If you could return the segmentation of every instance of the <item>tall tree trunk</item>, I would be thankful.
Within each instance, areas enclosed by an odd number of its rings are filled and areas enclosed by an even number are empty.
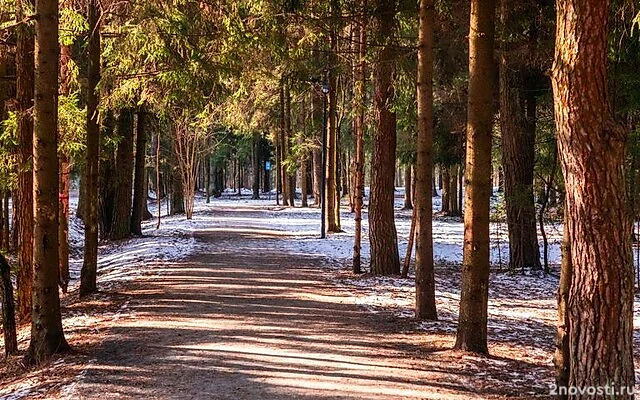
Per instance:
[[[557,27],[555,60],[552,75],[559,153],[565,181],[567,220],[572,270],[568,301],[570,371],[569,385],[577,387],[600,386],[615,384],[615,388],[633,388],[635,383],[633,352],[633,265],[631,245],[632,222],[625,196],[623,170],[627,132],[615,122],[608,97],[607,72],[609,0],[558,0],[557,5]],[[633,394],[616,396],[616,399],[632,399]]]
[[[146,209],[147,197],[147,192],[145,189],[145,181],[147,180],[146,171],[146,145],[147,141],[145,128],[146,120],[146,115],[144,110],[138,110],[137,114],[136,131],[135,161],[134,178],[134,188],[130,230],[133,235],[142,235],[141,223],[144,218],[144,214]]]
[[[359,40],[357,40],[358,61],[356,68],[354,87],[355,111],[355,145],[356,149],[355,160],[355,182],[354,217],[355,227],[353,261],[352,271],[357,274],[362,272],[361,263],[362,219],[362,212],[364,196],[364,169],[365,159],[364,142],[366,99],[365,88],[366,90],[366,59],[367,19],[364,15],[367,5],[367,0],[362,0],[361,16],[357,24],[358,28]]]
[[[261,166],[262,164],[260,155],[260,133],[256,132],[253,136],[253,179],[252,186],[253,194],[252,199],[256,200],[260,198],[259,194],[260,192],[260,184]],[[208,165],[209,164],[205,163],[205,169],[208,169]]]
[[[413,209],[412,190],[412,166],[413,165],[409,164],[405,166],[404,183],[404,209],[407,210]]]
[[[337,75],[336,71],[332,69],[327,71],[326,78],[330,90],[327,96],[328,103],[327,136],[326,189],[326,220],[328,232],[341,232],[339,216],[340,210],[340,200],[338,192],[338,142],[339,134],[337,112]],[[338,34],[335,27],[330,34],[329,40],[330,44],[329,63],[331,67],[335,67],[337,63],[338,39]],[[332,12],[334,19],[340,15],[339,2],[335,0],[332,0],[331,5]]]
[[[569,387],[570,367],[569,334],[568,304],[571,282],[572,271],[571,264],[571,245],[568,234],[568,227],[567,210],[565,206],[564,221],[564,228],[562,246],[562,259],[560,281],[557,295],[558,309],[558,313],[556,337],[556,347],[554,355],[554,362],[556,373],[556,383],[558,387]],[[567,395],[559,394],[556,398],[560,400],[568,399]]]
[[[156,196],[157,212],[157,220],[156,229],[159,229],[161,224],[161,192],[160,188],[161,184],[161,173],[160,152],[161,148],[160,144],[160,135],[157,131],[153,138],[155,165],[155,177],[156,185],[155,192]]]
[[[449,215],[454,216],[460,216],[460,210],[458,206],[458,172],[459,170],[458,165],[453,164],[449,169],[449,180],[448,184],[449,190]]]
[[[78,203],[75,216],[79,219],[84,222],[84,217],[85,213],[84,212],[86,195],[85,192],[86,187],[85,182],[85,168],[83,165],[79,165],[78,168],[79,173],[78,194]]]
[[[98,195],[99,181],[98,177],[100,144],[100,129],[98,118],[99,93],[97,91],[97,86],[100,80],[100,56],[101,52],[99,27],[100,13],[96,0],[89,0],[87,12],[90,35],[88,42],[87,90],[86,96],[87,106],[87,118],[86,122],[87,140],[83,181],[85,198],[83,211],[85,232],[84,251],[84,259],[81,272],[80,297],[96,292],[98,245],[98,228],[99,224],[98,211],[99,202]]]
[[[70,279],[69,274],[69,245],[68,241],[69,221],[69,205],[70,183],[70,175],[72,166],[69,154],[63,150],[58,152],[60,173],[59,178],[59,216],[58,233],[59,237],[58,250],[59,258],[58,279],[58,283],[63,292],[66,293],[68,284]],[[71,48],[68,46],[62,46],[60,50],[60,86],[59,93],[63,96],[70,96],[71,73],[69,63],[71,60]],[[63,130],[58,129],[59,141],[66,140]],[[68,8],[71,5],[67,3],[62,6]]]
[[[301,194],[302,192],[301,201],[301,206],[304,208],[308,207],[308,194],[309,190],[308,185],[308,164],[309,166],[308,157],[308,151],[306,148],[302,150],[302,155],[300,158]],[[302,97],[301,111],[302,136],[299,140],[298,144],[302,147],[302,141],[306,139],[308,135],[307,128],[307,116],[308,118],[306,97]]]
[[[4,121],[8,115],[8,111],[6,105],[10,95],[9,90],[9,83],[0,79],[0,121]],[[0,46],[0,77],[4,77],[7,76],[9,65],[12,61],[6,48]],[[0,249],[7,251],[9,251],[10,243],[0,234]],[[8,226],[9,222],[2,212],[0,215],[0,230],[3,231],[5,226]],[[0,187],[0,193],[3,197],[5,192],[9,191],[8,184],[5,181]],[[12,300],[13,298],[13,292],[12,294]]]
[[[99,224],[100,238],[104,240],[111,238],[112,225],[114,218],[116,183],[116,168],[115,153],[113,147],[108,139],[113,139],[116,122],[113,111],[107,110],[101,127],[99,151],[104,150],[99,156],[98,171],[99,192],[98,196],[99,202]]]
[[[206,203],[209,204],[210,203],[211,195],[211,156],[208,152],[205,158],[205,163],[204,167],[205,169],[205,183],[206,199]]]
[[[440,209],[441,214],[448,216],[450,213],[450,173],[449,175],[450,170],[450,166],[441,166],[441,180],[442,184],[441,185],[442,189],[441,204],[441,211]]]
[[[68,156],[64,154],[59,155],[60,167],[59,192],[59,216],[58,233],[59,237],[58,252],[59,256],[58,283],[63,292],[65,294],[70,280],[69,263],[69,246],[68,242],[69,224],[69,205],[70,183],[70,177],[72,166]]]
[[[289,83],[285,87],[285,144],[284,142],[285,149],[285,153],[288,157],[292,155],[291,147],[293,138],[292,138],[291,115],[291,97]],[[288,201],[291,207],[295,207],[296,178],[295,161],[291,164],[294,168],[287,169],[286,181]]]
[[[321,186],[323,185],[322,178],[322,143],[323,127],[322,123],[323,117],[323,94],[318,90],[314,90],[312,93],[312,127],[315,146],[312,151],[313,175],[313,186],[314,208],[320,208],[321,204]]]
[[[171,206],[170,215],[174,215],[185,214],[185,200],[183,183],[179,168],[175,167],[176,168],[172,168],[171,181]]]
[[[509,237],[509,269],[513,271],[529,269],[541,270],[540,255],[536,227],[536,219],[533,190],[535,155],[536,100],[532,85],[528,84],[533,78],[520,59],[522,54],[509,53],[503,44],[500,60],[500,70],[499,74],[500,84],[500,128],[502,136],[502,162],[504,174],[504,183],[507,221]],[[501,21],[504,26],[518,7],[512,2],[501,0]]]
[[[111,240],[119,240],[130,237],[131,233],[132,200],[133,178],[133,157],[134,137],[133,133],[134,125],[134,114],[133,110],[129,108],[121,109],[118,119],[118,132],[119,140],[116,153],[115,166],[115,185],[114,208],[112,226],[110,237]]]
[[[17,232],[19,245],[18,254],[17,295],[17,316],[20,321],[27,321],[31,315],[33,270],[32,264],[33,250],[33,172],[32,168],[33,146],[33,119],[32,112],[34,93],[34,32],[28,24],[21,24],[17,30],[16,65],[16,96],[18,111],[18,125],[17,130],[19,150],[17,156],[18,171],[15,210],[14,228]],[[21,21],[34,6],[31,0],[17,0],[17,19]]]
[[[371,197],[369,209],[369,233],[371,252],[371,272],[376,275],[392,275],[400,273],[400,266],[397,242],[397,234],[394,218],[394,206],[396,151],[396,115],[392,108],[395,102],[395,91],[393,83],[396,59],[394,45],[390,34],[395,28],[395,19],[396,1],[376,0],[375,26],[376,42],[379,46],[374,67],[374,98],[376,122],[376,126],[373,138],[373,150],[371,166]]]
[[[435,299],[435,286],[433,252],[432,221],[432,205],[431,192],[433,165],[432,153],[433,141],[433,46],[434,0],[420,0],[419,5],[418,71],[417,82],[418,131],[417,146],[417,156],[415,172],[415,222],[417,231],[416,238],[416,293],[415,314],[416,318],[433,320],[437,319],[437,315]]]
[[[494,59],[495,0],[471,0],[469,44],[469,70],[470,74],[468,102],[466,168],[466,194],[464,219],[465,223],[462,282],[458,328],[455,349],[482,353],[487,353],[487,319],[488,283],[490,266],[489,247],[489,226],[491,186],[491,154],[493,111],[494,75]]]
[[[34,223],[33,236],[34,240],[33,263],[34,272],[31,340],[27,357],[30,361],[38,363],[54,353],[68,349],[62,326],[57,278],[58,274],[58,178],[57,133],[58,61],[59,54],[58,33],[58,0],[38,0],[35,9],[38,18],[36,22],[36,64],[34,107]]]
[[[3,255],[0,253],[0,304],[2,307],[2,318],[4,337],[5,356],[8,356],[17,353],[18,349],[16,330],[15,309],[10,267]]]
[[[288,184],[287,185],[288,178],[287,170],[285,163],[287,156],[286,147],[286,116],[285,93],[285,84],[283,81],[280,88],[280,129],[278,139],[280,152],[279,153],[279,180],[282,196],[282,203],[285,207],[289,205],[289,198],[287,190]]]
[[[10,228],[9,219],[10,221],[9,213],[10,205],[9,207],[10,191],[6,190],[8,191],[4,191],[3,200],[3,205],[2,209],[4,222],[6,221],[2,228],[2,235],[3,237],[2,242],[6,243],[7,249],[10,249],[9,242],[10,244]],[[13,248],[17,247],[14,244]]]

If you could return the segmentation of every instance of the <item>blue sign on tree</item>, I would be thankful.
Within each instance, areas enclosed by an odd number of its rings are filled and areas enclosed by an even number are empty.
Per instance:
[[[266,171],[270,171],[271,169],[271,163],[270,161],[266,161],[265,164],[265,169]]]

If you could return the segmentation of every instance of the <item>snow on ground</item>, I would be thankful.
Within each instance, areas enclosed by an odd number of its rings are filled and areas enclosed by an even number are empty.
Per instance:
[[[184,222],[184,216],[164,216],[160,228],[156,230],[156,220],[143,222],[143,236],[116,242],[101,243],[99,247],[98,268],[98,285],[112,285],[117,281],[133,279],[140,274],[145,266],[163,261],[176,261],[184,258],[192,253],[195,245],[195,240],[191,235],[188,224]],[[70,195],[70,220],[69,239],[71,256],[70,257],[70,290],[78,285],[83,259],[84,230],[82,221],[75,216],[78,202],[77,192]],[[150,210],[155,212],[157,209],[154,204],[150,204]]]
[[[297,238],[295,240],[282,242],[283,249],[310,256],[324,257],[341,262],[347,262],[351,259],[353,250],[354,221],[353,215],[343,206],[340,218],[343,233],[329,234],[327,239],[320,239],[320,210],[316,208],[299,208],[300,202],[296,201],[297,208],[283,208],[272,217],[263,221],[265,228],[289,233]],[[461,263],[464,226],[460,218],[436,218],[433,222],[434,258],[440,262]],[[498,266],[508,264],[508,244],[507,227],[505,223],[491,223],[491,261]],[[398,243],[401,257],[405,256],[411,221],[411,211],[402,210],[402,187],[396,190],[396,228],[398,232]],[[240,197],[227,193],[222,198],[212,200],[212,206],[231,209],[240,206],[253,206],[266,205],[275,206],[275,198],[272,192],[261,200],[250,200],[250,191]],[[562,225],[549,223],[546,228],[549,239],[549,256],[550,264],[559,264],[561,259],[560,247],[562,235]],[[363,213],[363,228],[362,255],[366,265],[370,252],[368,237],[369,228],[366,207]],[[212,224],[227,224],[231,221],[221,220],[212,215],[197,216],[205,227],[209,221]],[[434,197],[433,202],[435,211],[440,210],[440,197]],[[542,250],[542,240],[539,246]]]

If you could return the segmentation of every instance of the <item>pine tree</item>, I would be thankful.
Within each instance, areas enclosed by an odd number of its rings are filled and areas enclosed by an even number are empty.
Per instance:
[[[59,294],[57,282],[58,270],[58,214],[59,210],[58,193],[57,125],[58,69],[59,46],[58,41],[58,0],[38,0],[35,10],[38,17],[36,24],[36,37],[34,121],[34,234],[33,265],[34,271],[31,340],[27,355],[29,361],[39,363],[53,353],[69,349],[62,328]]]
[[[415,198],[415,213],[417,234],[416,247],[416,294],[415,313],[417,319],[436,319],[435,288],[432,228],[432,202],[431,198],[432,168],[433,108],[433,40],[434,6],[433,0],[421,0],[419,4],[418,74],[417,80],[418,122],[417,157],[415,172],[416,185]]]
[[[21,24],[17,29],[16,65],[17,72],[16,83],[16,97],[18,108],[18,155],[17,159],[18,169],[18,179],[16,195],[16,210],[15,227],[20,245],[18,254],[17,295],[17,316],[19,320],[24,321],[29,319],[31,314],[33,270],[32,264],[33,250],[33,172],[32,168],[33,148],[33,117],[31,112],[34,96],[34,31],[29,25]],[[16,4],[17,10],[16,14],[18,20],[22,20],[33,4],[30,0],[18,0]]]
[[[85,194],[83,215],[85,228],[84,259],[81,273],[80,296],[88,295],[96,291],[98,247],[98,201],[99,184],[98,177],[99,161],[100,127],[98,121],[98,111],[99,95],[97,91],[97,86],[100,79],[100,32],[99,28],[100,12],[96,0],[89,0],[87,11],[90,35],[88,44],[87,91],[87,140],[83,182]]]
[[[394,218],[394,206],[396,151],[396,114],[392,109],[395,99],[395,92],[393,81],[395,74],[395,49],[392,36],[388,34],[394,30],[397,1],[376,0],[375,5],[375,40],[378,47],[374,68],[374,100],[376,125],[373,140],[373,151],[371,165],[371,194],[369,210],[371,257],[371,272],[378,275],[391,275],[400,273],[400,266],[397,242],[397,234]]]
[[[557,5],[557,23],[556,48],[552,78],[558,146],[566,190],[567,232],[570,257],[571,275],[567,299],[569,364],[569,386],[581,387],[612,385],[633,388],[635,382],[633,353],[633,321],[634,283],[631,247],[632,223],[624,188],[623,170],[627,132],[614,119],[609,98],[607,65],[610,0],[558,0]],[[617,395],[615,399],[632,399],[633,394]]]
[[[487,353],[487,324],[488,284],[490,267],[489,248],[489,202],[492,190],[491,179],[491,152],[493,117],[494,69],[495,0],[472,0],[471,5],[469,41],[469,78],[467,137],[465,224],[462,282],[458,327],[455,348],[461,350],[482,353]]]

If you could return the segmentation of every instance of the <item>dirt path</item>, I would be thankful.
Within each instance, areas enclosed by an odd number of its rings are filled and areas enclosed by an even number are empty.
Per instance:
[[[371,314],[356,306],[351,298],[328,282],[318,260],[271,251],[264,245],[275,232],[255,231],[250,226],[242,229],[225,229],[197,234],[207,250],[183,263],[152,271],[134,282],[120,293],[131,297],[122,315],[105,333],[105,338],[97,348],[91,349],[92,362],[86,366],[70,395],[74,398],[217,399],[442,399],[503,398],[504,389],[482,388],[483,396],[475,395],[479,388],[471,384],[471,373],[459,368],[459,355],[444,351],[426,352],[420,335],[405,331],[403,326],[389,314]]]

